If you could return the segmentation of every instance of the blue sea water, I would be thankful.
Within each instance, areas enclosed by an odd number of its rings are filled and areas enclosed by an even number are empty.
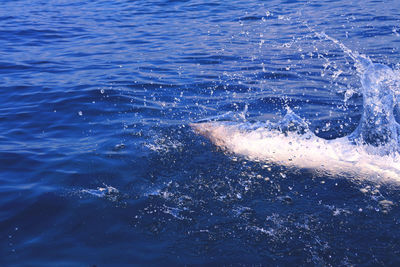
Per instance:
[[[64,1],[60,0],[40,1],[1,1],[0,20],[0,266],[74,266],[179,265],[376,266],[395,266],[400,264],[400,187],[396,184],[325,175],[247,160],[217,148],[189,127],[190,123],[215,118],[232,119],[243,116],[252,121],[279,120],[289,108],[308,121],[312,130],[322,138],[331,139],[347,135],[357,127],[363,108],[360,80],[352,59],[334,42],[318,38],[318,33],[325,33],[351,49],[395,70],[400,68],[400,1],[298,1],[294,0],[248,1],[157,0],[153,1]]]

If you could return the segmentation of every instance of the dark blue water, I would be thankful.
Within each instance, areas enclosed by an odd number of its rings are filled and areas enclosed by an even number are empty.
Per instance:
[[[394,69],[398,69],[400,62],[400,1],[277,1],[73,1],[1,1],[0,22],[0,266],[180,265],[233,264],[331,266],[371,266],[400,264],[400,188],[396,184],[354,180],[350,177],[329,177],[306,170],[289,170],[282,166],[254,162],[225,153],[191,130],[188,123],[231,112],[232,117],[244,115],[251,121],[279,120],[289,107],[310,122],[310,127],[318,136],[330,139],[347,135],[356,128],[363,109],[359,78],[353,61],[335,43],[317,38],[314,32],[325,32],[350,48]]]

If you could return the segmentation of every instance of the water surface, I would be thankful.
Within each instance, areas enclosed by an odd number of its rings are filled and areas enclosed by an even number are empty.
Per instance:
[[[21,1],[2,1],[0,12],[0,193],[0,264],[8,266],[63,266],[225,264],[300,265],[340,266],[345,265],[399,265],[400,244],[399,187],[395,184],[354,179],[349,176],[317,175],[307,170],[257,162],[222,151],[190,129],[189,124],[215,117],[230,120],[244,117],[249,121],[279,121],[289,108],[310,123],[310,129],[319,137],[330,139],[346,136],[355,130],[363,112],[362,85],[353,59],[331,40],[318,38],[317,33],[325,33],[357,53],[366,55],[375,63],[384,64],[396,72],[400,62],[400,4],[396,1],[363,1],[357,4],[346,1],[125,1]]]

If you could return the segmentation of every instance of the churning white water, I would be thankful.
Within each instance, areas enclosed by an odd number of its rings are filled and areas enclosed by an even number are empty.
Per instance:
[[[192,128],[198,133],[208,138],[216,145],[228,151],[251,159],[277,163],[285,166],[311,169],[335,175],[348,175],[360,179],[366,179],[374,181],[383,181],[400,182],[400,146],[399,142],[400,126],[395,120],[394,109],[399,101],[399,75],[389,67],[381,64],[374,63],[366,56],[352,51],[337,40],[323,33],[316,33],[317,37],[323,39],[331,41],[339,46],[346,54],[352,58],[361,82],[362,87],[360,91],[363,96],[363,112],[358,126],[354,132],[347,136],[332,140],[328,140],[318,137],[310,130],[304,120],[289,110],[283,120],[278,123],[262,122],[254,123],[220,122],[216,121],[192,124]]]

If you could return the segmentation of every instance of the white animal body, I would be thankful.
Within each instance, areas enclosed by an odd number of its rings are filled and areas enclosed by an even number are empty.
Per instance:
[[[369,145],[356,145],[346,137],[333,140],[326,140],[318,137],[309,131],[303,134],[295,132],[287,132],[283,133],[280,131],[263,127],[247,130],[245,125],[240,123],[214,122],[206,122],[191,125],[195,132],[204,136],[209,139],[212,143],[226,151],[240,155],[252,160],[269,162],[291,167],[310,169],[332,175],[349,175],[358,179],[366,179],[375,181],[379,181],[400,183],[400,156],[397,152],[386,155],[380,155],[376,153],[379,148]]]

